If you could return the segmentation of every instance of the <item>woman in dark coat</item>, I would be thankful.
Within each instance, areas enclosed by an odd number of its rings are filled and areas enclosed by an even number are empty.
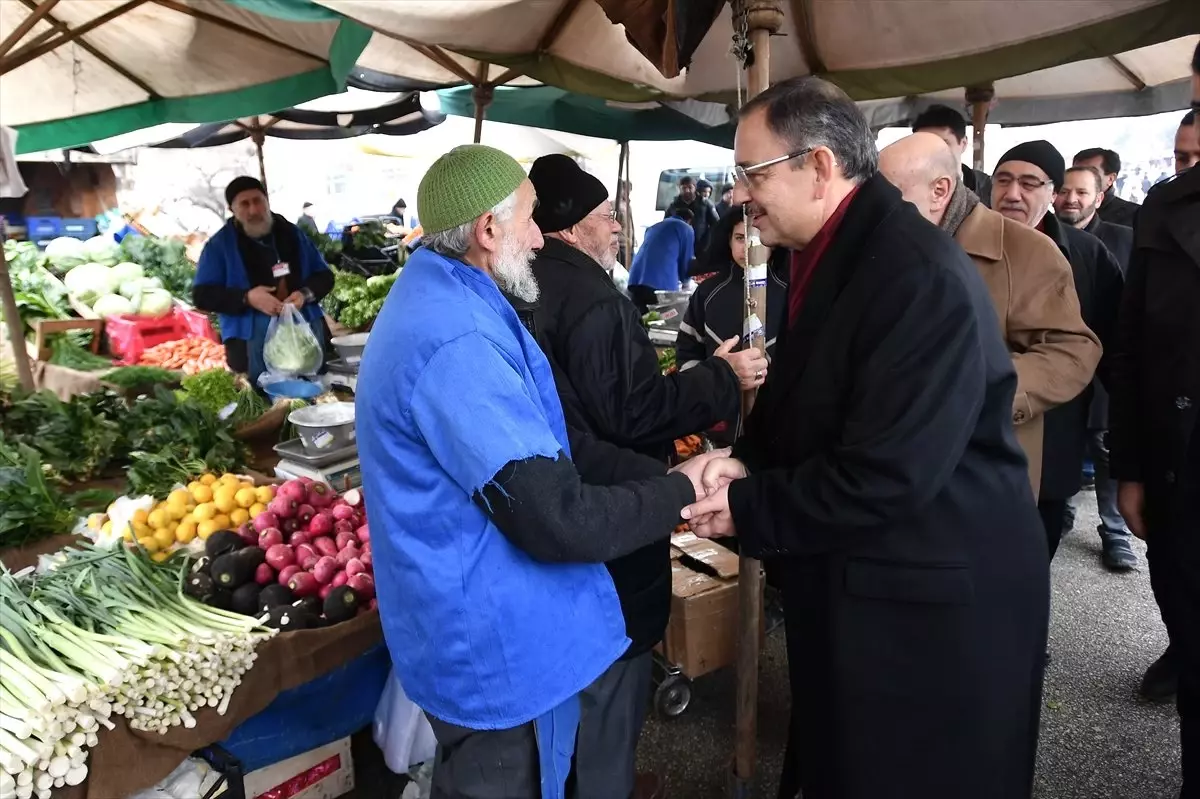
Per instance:
[[[746,231],[742,206],[734,206],[724,215],[713,232],[710,249],[701,263],[692,271],[711,275],[701,282],[689,301],[676,343],[676,360],[681,370],[686,370],[712,357],[725,340],[742,336],[745,319],[745,286],[743,265],[746,254]],[[766,337],[768,360],[773,355],[777,333],[782,326],[786,310],[787,280],[789,250],[779,249],[770,252],[767,285]],[[739,415],[735,414],[706,433],[717,446],[726,446],[734,441]]]
[[[753,203],[765,244],[798,250],[789,293],[788,324],[780,334],[776,356],[732,459],[712,462],[704,473],[709,496],[683,512],[698,536],[738,535],[743,553],[774,560],[781,570],[793,707],[780,799],[924,799],[1029,799],[1032,789],[1049,607],[1048,558],[1025,462],[1010,419],[1017,380],[987,289],[968,256],[951,238],[923,219],[877,171],[874,138],[861,112],[843,92],[816,78],[778,83],[742,108],[735,146],[740,179],[734,201]]]

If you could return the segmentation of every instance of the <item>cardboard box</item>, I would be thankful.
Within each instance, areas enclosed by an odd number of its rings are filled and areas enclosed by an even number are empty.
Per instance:
[[[243,782],[247,799],[335,799],[354,789],[355,782],[350,736],[245,775]]]
[[[670,618],[662,646],[662,654],[668,662],[680,668],[687,677],[694,679],[722,667],[733,664],[736,658],[739,617],[737,580],[739,563],[737,555],[718,544],[697,537],[691,533],[680,533],[672,536],[672,598]]]

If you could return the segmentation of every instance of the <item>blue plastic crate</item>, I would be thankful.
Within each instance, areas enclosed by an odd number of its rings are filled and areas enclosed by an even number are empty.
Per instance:
[[[32,241],[38,241],[62,236],[62,217],[46,217],[28,216],[25,221],[27,232],[27,238]]]
[[[66,218],[62,220],[62,231],[61,235],[79,239],[88,239],[98,235],[98,224],[95,219],[89,218]]]

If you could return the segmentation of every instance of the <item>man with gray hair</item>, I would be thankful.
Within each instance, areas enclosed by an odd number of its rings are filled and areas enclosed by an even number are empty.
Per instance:
[[[683,512],[696,534],[707,537],[738,535],[743,552],[778,564],[785,613],[793,708],[780,797],[871,799],[890,797],[1019,799],[1031,793],[1049,601],[1048,562],[1025,461],[1011,424],[1017,379],[985,285],[961,247],[925,219],[878,172],[874,136],[856,104],[834,85],[812,77],[779,82],[742,108],[735,140],[735,203],[745,203],[765,245],[794,249],[787,315],[769,375],[731,457],[711,461],[704,472],[707,497]]]
[[[468,144],[441,157],[426,174],[417,190],[425,243],[409,260],[376,321],[362,360],[356,406],[363,480],[371,503],[369,514],[381,621],[396,673],[409,697],[427,713],[440,748],[433,776],[433,796],[452,797],[495,795],[563,799],[580,717],[580,693],[606,672],[629,645],[618,597],[603,563],[669,537],[684,504],[696,498],[700,466],[683,466],[674,474],[654,462],[607,472],[638,476],[614,486],[602,467],[592,470],[594,443],[569,434],[550,365],[503,293],[533,301],[539,292],[529,264],[543,239],[533,220],[535,189],[516,160],[492,148]]]

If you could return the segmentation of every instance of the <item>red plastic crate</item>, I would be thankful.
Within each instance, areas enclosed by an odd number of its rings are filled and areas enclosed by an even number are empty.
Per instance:
[[[149,318],[132,315],[113,315],[104,320],[111,353],[127,365],[137,364],[145,350],[156,345],[191,336],[207,338],[214,341],[218,340],[206,316],[202,313],[176,306],[171,313],[159,318]]]

